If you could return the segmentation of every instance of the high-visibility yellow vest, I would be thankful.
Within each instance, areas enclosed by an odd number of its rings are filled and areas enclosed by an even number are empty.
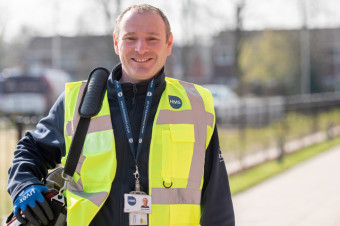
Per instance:
[[[215,125],[214,107],[212,97],[209,91],[200,86],[170,78],[166,78],[167,85],[161,97],[153,125],[149,159],[149,193],[152,198],[152,212],[149,216],[149,225],[153,226],[182,225],[199,225],[201,193],[203,182],[205,151],[210,141]],[[100,111],[97,116],[92,118],[78,165],[72,181],[69,182],[66,192],[67,202],[67,224],[71,226],[76,225],[88,225],[104,203],[109,194],[115,175],[117,163],[116,158],[114,135],[112,128],[108,99],[106,94]],[[78,108],[86,82],[76,82],[66,84],[65,97],[65,121],[64,132],[66,147],[66,155],[62,160],[63,165],[65,163],[74,133],[79,120]]]

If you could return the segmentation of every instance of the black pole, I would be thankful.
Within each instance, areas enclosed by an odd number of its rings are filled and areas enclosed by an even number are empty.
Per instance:
[[[22,138],[23,134],[23,126],[24,128],[23,117],[21,116],[17,116],[16,119],[17,135],[18,140],[20,140]]]

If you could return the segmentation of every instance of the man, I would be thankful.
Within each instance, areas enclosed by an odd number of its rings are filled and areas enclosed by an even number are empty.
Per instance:
[[[149,220],[149,225],[234,225],[234,215],[225,163],[219,159],[220,151],[211,93],[199,86],[165,77],[163,69],[167,56],[171,54],[173,39],[168,20],[160,10],[149,5],[138,5],[127,8],[117,19],[114,34],[114,48],[121,61],[113,70],[107,82],[107,93],[102,104],[102,108],[96,118],[105,120],[99,126],[94,119],[90,122],[100,127],[95,131],[87,134],[79,164],[79,169],[67,187],[67,225],[129,225],[129,215],[134,213],[124,213],[125,203],[129,202],[134,206],[135,200],[131,192],[136,191],[139,184],[142,192],[147,193],[151,199],[151,214],[144,218]],[[36,130],[27,132],[24,138],[19,141],[12,166],[9,170],[8,191],[14,201],[15,212],[21,221],[26,221],[19,216],[20,211],[29,215],[28,221],[38,224],[40,220],[44,225],[53,218],[40,193],[46,189],[41,182],[48,170],[65,161],[73,134],[71,129],[77,115],[76,102],[84,84],[80,82],[68,84],[64,94],[59,97],[49,114],[38,123]],[[21,203],[24,196],[27,201]],[[126,200],[125,195],[132,199]]]
[[[141,207],[142,208],[149,208],[148,203],[148,199],[147,198],[143,198],[142,200],[143,204]]]

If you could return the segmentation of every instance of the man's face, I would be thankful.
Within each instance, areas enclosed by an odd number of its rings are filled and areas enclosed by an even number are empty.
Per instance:
[[[145,198],[143,198],[142,202],[143,200],[143,205],[146,206],[147,206],[148,202],[149,201]]]
[[[132,82],[134,83],[142,81],[149,80],[159,73],[159,72],[165,63],[167,56],[171,54],[173,36],[172,38],[172,34],[168,41],[166,38],[166,34],[165,25],[160,15],[152,12],[150,13],[139,14],[131,11],[125,14],[121,21],[119,29],[119,37],[114,37],[114,45],[116,54],[119,55],[122,65],[122,76],[121,81],[126,82]]]

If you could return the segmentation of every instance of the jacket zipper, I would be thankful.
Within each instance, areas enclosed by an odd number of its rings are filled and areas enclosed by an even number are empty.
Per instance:
[[[133,84],[133,90],[134,96],[133,97],[132,104],[134,104],[135,98],[137,91],[137,89],[136,84]]]

